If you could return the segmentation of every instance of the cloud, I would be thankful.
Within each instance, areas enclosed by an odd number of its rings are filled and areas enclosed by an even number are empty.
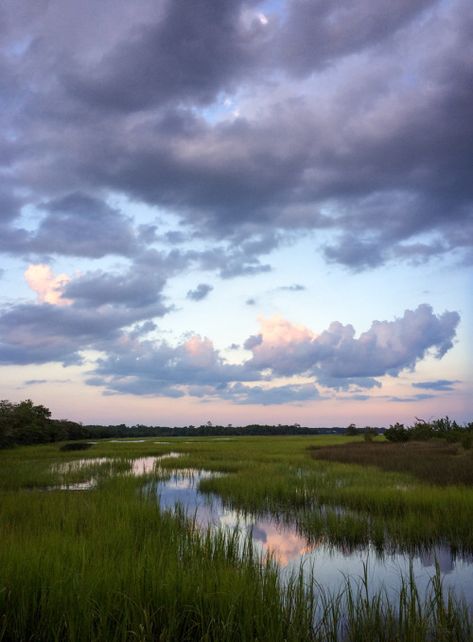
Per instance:
[[[188,256],[203,270],[218,270],[221,277],[227,279],[242,276],[250,276],[271,271],[271,265],[260,262],[261,256],[270,252],[278,246],[280,238],[276,235],[271,233],[255,235],[251,242],[240,239],[238,235],[229,243],[201,251],[189,251]]]
[[[345,377],[343,378],[327,375],[320,369],[318,370],[314,369],[313,373],[317,375],[317,380],[320,385],[339,391],[347,391],[352,392],[369,389],[379,388],[383,387],[380,381],[372,377]],[[351,398],[355,398],[354,394]]]
[[[4,224],[13,220],[19,215],[20,206],[21,204],[20,200],[12,194],[5,191],[0,191],[0,225]]]
[[[170,310],[169,306],[165,305],[162,291],[168,279],[180,272],[189,265],[189,259],[179,251],[162,252],[151,249],[137,255],[127,269],[121,271],[101,270],[95,270],[87,272],[69,282],[65,289],[65,294],[77,301],[78,305],[84,307],[110,305],[128,309],[132,315],[141,313],[148,308],[151,315],[161,316]]]
[[[240,0],[225,3],[218,0],[196,0],[188,6],[168,0],[161,4],[160,14],[154,22],[145,22],[135,28],[131,36],[118,42],[102,59],[100,66],[81,65],[63,75],[62,80],[66,89],[72,96],[97,109],[127,112],[166,104],[172,101],[189,102],[205,105],[214,101],[220,91],[232,88],[236,79],[243,71],[248,72],[255,58],[259,42],[264,35],[264,29],[254,22],[247,26],[241,18],[241,11],[245,4]],[[136,73],[139,69],[146,73]]]
[[[354,236],[350,235],[343,235],[335,245],[329,245],[324,248],[324,254],[326,259],[330,262],[342,264],[356,271],[376,267],[384,263],[386,259],[378,242],[374,240],[370,241],[365,241]]]
[[[396,376],[403,370],[410,370],[432,350],[440,359],[451,347],[459,317],[457,313],[434,314],[430,306],[424,304],[393,321],[373,322],[371,328],[356,338],[352,326],[344,326],[336,322],[318,336],[303,326],[297,326],[280,317],[260,320],[261,333],[247,338],[243,348],[252,352],[252,357],[237,365],[227,363],[209,340],[196,336],[175,347],[165,343],[140,342],[127,343],[100,361],[95,371],[94,385],[101,385],[109,390],[141,394],[165,395],[169,393],[230,400],[239,404],[255,403],[268,404],[300,402],[321,397],[316,385],[357,394],[361,391],[382,387],[378,378],[387,375]],[[261,380],[272,381],[279,376],[302,376],[312,378],[312,383],[248,385],[248,382]]]
[[[97,198],[77,192],[46,203],[41,206],[47,213],[46,217],[41,221],[38,231],[31,241],[31,249],[38,252],[48,252],[67,255],[74,255],[98,258],[110,254],[115,254],[129,256],[135,252],[138,244],[132,227],[129,221],[118,211]]]
[[[397,396],[393,396],[387,397],[387,401],[398,403],[414,403],[425,400],[435,398],[435,395],[431,394],[424,393],[420,393],[412,396],[403,396],[405,397]]]
[[[27,364],[61,362],[66,365],[83,362],[82,352],[86,350],[109,350],[119,341],[129,341],[128,337],[139,336],[153,329],[152,319],[166,314],[170,308],[165,304],[161,291],[165,280],[155,274],[160,266],[167,275],[174,269],[175,257],[152,252],[142,263],[135,263],[126,273],[116,274],[100,271],[89,272],[66,282],[59,277],[54,277],[46,265],[28,272],[29,278],[39,294],[40,304],[19,304],[6,307],[0,314],[0,364]],[[63,294],[70,305],[57,305],[64,301]],[[58,281],[61,288],[58,295]]]
[[[206,298],[211,291],[213,290],[213,286],[204,283],[200,283],[194,290],[189,290],[187,294],[187,298],[194,301],[200,301]]]
[[[38,301],[55,305],[69,305],[73,302],[71,300],[63,297],[64,291],[71,278],[66,274],[60,274],[55,277],[50,266],[43,264],[31,264],[25,272],[24,275],[29,287],[37,294]]]
[[[344,0],[335,4],[325,0],[296,0],[289,3],[287,19],[278,37],[281,64],[297,75],[306,75],[321,67],[333,62],[337,59],[363,50],[368,47],[373,47],[394,34],[405,25],[420,17],[425,9],[434,5],[434,0],[401,0],[394,5],[388,0],[380,0],[374,7],[369,0],[359,0],[355,5],[348,0]]]
[[[314,384],[291,384],[268,387],[254,386],[248,386],[238,383],[229,387],[222,396],[237,404],[273,405],[290,404],[299,404],[308,401],[313,401],[320,398],[320,394],[317,388]]]
[[[304,291],[306,290],[306,286],[296,283],[288,286],[281,286],[276,289],[283,291],[295,292]]]
[[[432,0],[368,3],[289,0],[285,11],[267,12],[265,25],[256,2],[199,0],[190,7],[168,0],[156,4],[145,0],[132,12],[122,0],[113,6],[104,0],[99,11],[88,2],[80,13],[69,3],[50,2],[47,14],[13,4],[5,10],[4,55],[0,57],[3,108],[0,117],[0,157],[5,166],[0,204],[0,249],[4,252],[61,254],[96,258],[112,254],[135,256],[143,244],[153,243],[153,231],[140,229],[106,201],[112,192],[178,216],[180,234],[164,232],[164,242],[186,242],[196,234],[214,244],[198,259],[225,278],[268,271],[271,265],[260,260],[286,238],[314,230],[323,232],[318,248],[326,259],[353,270],[372,269],[390,261],[421,262],[456,251],[459,258],[471,259],[472,202],[471,145],[471,65],[473,22],[468,1],[436,2]],[[45,215],[35,230],[17,227],[21,206],[43,204]],[[230,118],[224,105],[237,101],[241,116]],[[228,243],[215,250],[215,241]]]
[[[457,380],[449,380],[439,379],[441,380],[426,381],[413,383],[412,386],[416,388],[428,390],[443,391],[451,391],[455,389],[456,384],[461,382]]]
[[[3,231],[3,237],[0,242],[0,250],[14,254],[50,254],[99,258],[112,254],[127,256],[133,256],[144,246],[154,240],[153,229],[141,225],[135,230],[130,220],[117,210],[109,206],[99,198],[84,193],[76,192],[62,197],[35,205],[46,214],[40,221],[38,227],[32,231],[5,225]]]
[[[99,359],[89,383],[106,387],[110,391],[127,392],[131,394],[162,396],[202,395],[202,386],[207,391],[217,395],[226,388],[227,383],[241,380],[248,381],[260,379],[259,374],[246,366],[226,363],[209,339],[195,335],[177,346],[172,346],[165,342],[157,343],[147,341],[118,344],[104,359]]]
[[[331,323],[328,329],[316,336],[307,328],[296,326],[281,318],[261,320],[261,342],[251,347],[253,355],[249,363],[258,370],[269,369],[275,374],[288,376],[310,372],[322,378],[347,380],[371,378],[386,375],[397,376],[403,369],[413,369],[418,361],[424,358],[428,351],[434,351],[439,359],[452,347],[460,317],[457,312],[446,312],[441,315],[435,315],[430,305],[422,304],[415,310],[406,310],[403,316],[393,321],[374,321],[370,329],[356,338],[354,327],[336,322]]]
[[[28,275],[39,302],[6,307],[0,313],[1,363],[81,362],[85,350],[100,350],[103,359],[92,377],[112,392],[121,389],[140,394],[224,396],[234,386],[264,380],[250,392],[233,389],[234,395],[271,398],[266,378],[306,375],[320,386],[352,392],[379,387],[378,378],[411,369],[431,352],[441,357],[453,344],[459,313],[436,314],[426,304],[392,321],[376,321],[362,334],[336,321],[319,334],[280,318],[265,321],[245,345],[252,355],[235,370],[214,347],[204,348],[212,358],[208,379],[183,345],[166,346],[149,340],[156,319],[171,311],[169,280],[183,271],[202,270],[227,280],[270,273],[271,255],[303,237],[325,261],[356,272],[404,262],[414,266],[445,256],[465,265],[473,258],[472,91],[473,19],[469,0],[409,0],[369,2],[290,0],[270,7],[253,0],[197,0],[191,3],[145,0],[133,6],[125,0],[77,3],[54,0],[36,3],[3,3],[0,40],[0,251],[20,257],[34,266],[52,264],[51,257],[83,257],[89,267],[68,281],[35,268]],[[296,397],[309,390],[284,383],[280,394]],[[302,284],[281,286],[287,292],[302,291]]]

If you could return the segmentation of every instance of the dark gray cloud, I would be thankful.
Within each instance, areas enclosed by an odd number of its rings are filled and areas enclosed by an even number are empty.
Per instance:
[[[376,322],[357,338],[352,326],[336,322],[315,339],[310,333],[280,345],[256,334],[243,344],[253,357],[239,366],[229,364],[207,340],[172,346],[151,341],[156,319],[173,309],[165,296],[170,277],[191,269],[211,271],[226,279],[270,272],[270,253],[309,232],[325,260],[355,271],[374,269],[390,261],[417,264],[445,255],[473,263],[473,92],[473,17],[470,0],[388,0],[370,1],[288,0],[283,11],[253,0],[141,0],[138,4],[123,0],[39,0],[33,3],[7,2],[0,9],[0,251],[26,257],[74,256],[92,259],[118,255],[126,267],[110,269],[95,265],[63,288],[69,306],[19,304],[0,311],[0,362],[5,364],[80,363],[87,349],[104,353],[88,382],[115,393],[233,399],[238,403],[280,403],[317,398],[315,384],[285,384],[272,389],[247,383],[265,379],[267,370],[282,377],[305,374],[324,387],[354,394],[381,386],[377,378],[411,369],[431,351],[440,357],[452,347],[459,318],[455,311],[437,315],[425,304],[394,321]],[[162,216],[173,215],[173,231],[138,213],[143,202]],[[436,380],[413,385],[419,390],[449,391],[456,381]],[[188,294],[193,300],[205,298],[210,286],[203,283]],[[282,288],[295,293],[304,287],[295,283]],[[112,206],[111,202],[128,202],[129,209]],[[30,219],[28,205],[41,215]],[[412,401],[430,397],[421,392]]]
[[[0,53],[2,96],[0,163],[5,163],[3,194],[22,195],[22,203],[49,203],[48,210],[35,233],[15,226],[18,207],[0,205],[0,250],[99,257],[108,254],[134,255],[158,237],[152,227],[135,229],[122,213],[103,204],[103,196],[111,190],[179,215],[182,232],[169,232],[168,243],[186,242],[194,232],[206,239],[229,241],[227,246],[201,253],[200,261],[226,278],[270,270],[262,260],[288,235],[319,229],[331,238],[319,241],[325,258],[354,270],[371,269],[389,261],[421,262],[453,251],[471,259],[472,204],[472,67],[473,20],[468,0],[422,0],[378,3],[290,0],[284,13],[253,2],[218,0],[143,2],[132,11],[125,1],[82,4],[80,13],[74,3],[53,1],[29,8],[23,3],[11,3],[5,8]],[[226,94],[242,109],[239,118],[217,121]],[[85,204],[77,198],[97,199]]]
[[[116,274],[100,271],[91,272],[73,280],[64,288],[64,296],[74,300],[84,306],[97,307],[105,304],[120,305],[132,309],[141,308],[147,306],[152,306],[161,301],[162,297],[161,292],[166,280],[146,270],[141,270],[133,266],[129,271],[123,274]],[[162,310],[166,310],[163,305]]]
[[[0,315],[0,361],[3,365],[14,364],[21,365],[54,362],[61,362],[65,365],[82,363],[81,351],[118,338],[119,328],[132,320],[126,313],[119,316],[112,310],[98,313],[94,310],[89,311],[66,307],[62,307],[45,304],[39,305],[25,304],[16,306]]]
[[[200,283],[194,290],[189,290],[187,293],[187,298],[194,301],[200,301],[206,298],[211,291],[213,290],[213,286],[204,283]]]
[[[131,255],[137,250],[137,243],[131,223],[121,213],[105,204],[100,200],[83,193],[74,193],[47,203],[42,206],[47,213],[46,217],[41,221],[38,231],[31,243],[31,248],[39,252],[47,252],[68,255],[75,255],[98,258],[108,254]]]
[[[7,191],[4,192],[0,191],[0,226],[15,219],[19,214],[21,203],[20,199],[13,197],[15,196]]]
[[[256,56],[264,38],[264,28],[256,19],[246,26],[240,13],[247,3],[240,0],[196,0],[190,4],[168,0],[164,5],[156,21],[138,26],[104,56],[100,66],[83,64],[79,67],[64,74],[62,78],[68,92],[86,103],[108,111],[134,111],[175,101],[189,101],[203,105],[211,103],[220,91],[234,88],[235,80],[243,73],[247,74],[256,61]]]
[[[435,4],[435,0],[403,0],[393,3],[388,0],[381,0],[374,5],[370,0],[359,0],[355,4],[349,0],[334,3],[329,0],[295,0],[288,5],[288,16],[281,33],[278,34],[281,65],[297,74],[304,75],[312,73],[315,69],[328,64],[339,58],[378,44],[396,32],[406,24],[419,17],[426,8]]]
[[[262,255],[268,254],[279,245],[279,239],[276,234],[270,233],[255,235],[251,241],[241,239],[242,235],[241,229],[236,237],[230,242],[202,251],[188,251],[187,256],[194,261],[197,266],[204,270],[217,270],[222,279],[227,279],[242,276],[250,276],[271,271],[271,265],[261,262]]]
[[[54,254],[95,258],[100,258],[110,254],[133,256],[148,244],[155,240],[154,229],[147,226],[140,226],[135,230],[131,221],[116,209],[109,206],[99,198],[84,193],[76,192],[38,205],[39,209],[47,213],[40,221],[36,230],[30,231],[9,225],[2,228],[0,218],[0,229],[3,233],[0,242],[0,250],[16,254],[36,254],[41,255]],[[0,211],[5,212],[4,218],[11,222],[19,215],[19,209],[12,207],[14,201],[6,197],[0,205]]]
[[[189,259],[176,249],[166,253],[151,249],[142,252],[132,261],[128,268],[121,271],[103,270],[90,271],[74,278],[65,285],[63,291],[63,298],[73,300],[76,307],[87,309],[100,308],[107,305],[123,310],[128,310],[132,316],[139,314],[138,318],[146,318],[143,310],[149,310],[150,316],[162,316],[172,308],[165,304],[163,290],[169,278],[175,275],[189,265]]]
[[[383,253],[383,247],[376,240],[367,241],[352,235],[345,234],[339,239],[335,245],[330,245],[324,248],[325,258],[330,262],[339,263],[357,271],[364,269],[376,267],[385,262],[386,257]]]

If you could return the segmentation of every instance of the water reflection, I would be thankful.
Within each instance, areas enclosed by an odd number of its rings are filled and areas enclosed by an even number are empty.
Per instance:
[[[129,475],[138,477],[157,472],[160,462],[166,459],[176,458],[182,456],[182,453],[172,451],[159,456],[150,456],[127,459],[104,457],[100,457],[84,458],[52,465],[51,468],[52,472],[65,476],[75,473],[82,470],[91,469],[95,470],[97,474],[92,475],[88,480],[77,482],[69,482],[66,480],[62,484],[48,488],[48,490],[66,490],[75,491],[90,490],[96,487],[98,483],[98,474],[114,474]]]
[[[95,466],[100,466],[113,461],[113,458],[103,457],[97,457],[93,458],[86,458],[54,464],[51,467],[52,472],[66,475],[67,474],[73,473],[88,467]]]
[[[203,529],[214,528],[238,529],[241,543],[250,534],[257,551],[263,555],[270,554],[279,563],[283,577],[288,577],[302,566],[307,576],[314,577],[319,584],[331,590],[337,591],[344,588],[346,577],[363,578],[367,564],[370,590],[373,594],[383,588],[394,594],[399,589],[402,576],[407,577],[412,569],[419,591],[426,591],[434,574],[436,559],[439,566],[445,588],[454,590],[473,605],[473,555],[454,556],[449,547],[440,545],[420,554],[409,554],[398,552],[383,553],[369,545],[355,549],[345,549],[333,545],[322,539],[310,543],[295,524],[281,523],[276,517],[269,515],[261,516],[251,515],[226,506],[218,495],[210,493],[201,493],[198,489],[199,481],[218,474],[200,470],[175,471],[168,479],[152,485],[158,496],[160,507],[165,510],[174,510],[177,504]]]

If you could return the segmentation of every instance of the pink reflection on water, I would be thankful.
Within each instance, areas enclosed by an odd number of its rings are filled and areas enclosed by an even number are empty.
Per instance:
[[[280,526],[273,521],[265,520],[257,520],[252,529],[253,541],[257,542],[264,552],[272,556],[277,561],[280,566],[286,566],[291,562],[314,550],[316,544],[309,544],[305,538],[298,534],[294,527]]]

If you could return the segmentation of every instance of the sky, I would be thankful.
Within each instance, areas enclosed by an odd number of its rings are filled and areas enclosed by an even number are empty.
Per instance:
[[[447,416],[461,422],[473,420],[473,297],[473,6],[470,0],[140,0],[5,0],[0,5],[0,397],[14,401],[30,398],[49,407],[54,416],[90,423],[173,425],[276,423],[314,426],[381,425]]]

